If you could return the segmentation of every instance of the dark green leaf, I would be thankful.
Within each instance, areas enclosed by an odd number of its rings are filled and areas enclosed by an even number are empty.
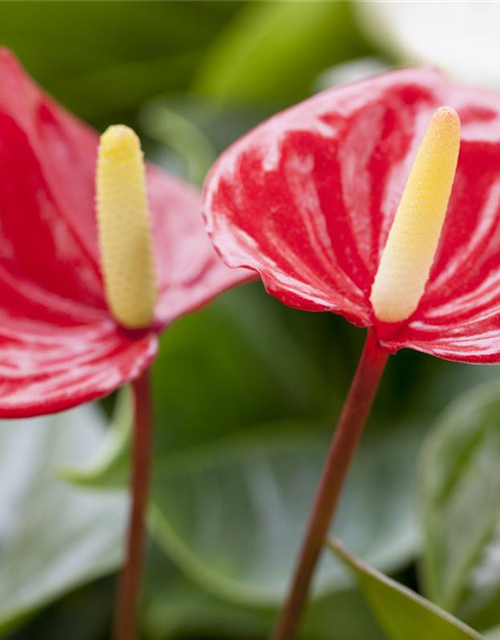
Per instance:
[[[472,629],[419,595],[370,567],[348,552],[333,538],[329,543],[331,549],[345,564],[352,572],[378,620],[385,631],[389,640],[482,640],[481,636]]]

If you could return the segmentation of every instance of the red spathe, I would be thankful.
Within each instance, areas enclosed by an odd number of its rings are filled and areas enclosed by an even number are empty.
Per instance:
[[[328,90],[270,119],[238,141],[224,153],[213,168],[204,188],[204,212],[208,229],[217,250],[229,267],[249,267],[259,272],[268,291],[288,305],[305,310],[334,312],[361,326],[374,326],[381,343],[391,351],[407,347],[448,359],[476,363],[500,362],[500,96],[489,91],[453,86],[436,71],[426,68],[396,71],[338,89]],[[461,147],[456,177],[443,231],[427,287],[417,311],[405,322],[395,326],[383,325],[375,317],[368,297],[385,243],[417,150],[433,112],[440,106],[455,107],[462,121]]]
[[[148,193],[152,212],[157,272],[160,292],[154,327],[140,332],[127,332],[118,326],[108,311],[100,272],[94,201],[94,179],[98,140],[96,133],[50,99],[25,73],[10,52],[0,49],[0,417],[22,417],[54,412],[103,396],[139,374],[154,358],[157,348],[157,334],[175,319],[203,305],[221,291],[248,277],[248,272],[229,270],[216,256],[201,222],[199,194],[191,187],[153,167],[148,166]]]

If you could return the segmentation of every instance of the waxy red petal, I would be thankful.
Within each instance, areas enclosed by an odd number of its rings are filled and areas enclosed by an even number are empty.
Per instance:
[[[61,410],[104,395],[136,376],[150,363],[156,352],[157,332],[182,315],[206,303],[218,293],[247,277],[249,272],[229,270],[217,257],[200,221],[200,195],[191,187],[153,167],[148,167],[148,187],[152,213],[160,296],[154,330],[134,333],[123,331],[111,318],[107,308],[100,271],[94,200],[94,179],[98,139],[96,133],[52,101],[25,73],[10,52],[0,51],[0,417],[21,417]]]
[[[445,358],[469,362],[500,362],[500,96],[491,92],[454,86],[432,69],[415,69],[392,72],[343,88],[329,90],[274,117],[253,130],[224,153],[214,167],[206,183],[204,213],[215,247],[229,266],[246,266],[259,272],[268,291],[287,304],[301,309],[337,312],[360,326],[375,325],[381,341],[392,351],[406,346]],[[457,109],[462,122],[462,140],[456,179],[442,236],[427,288],[418,310],[408,321],[394,328],[381,325],[375,318],[368,298],[385,242],[421,138],[434,110],[444,105]]]

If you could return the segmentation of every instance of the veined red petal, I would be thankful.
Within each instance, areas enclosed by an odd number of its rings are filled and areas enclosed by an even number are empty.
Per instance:
[[[489,91],[453,86],[433,69],[412,69],[392,72],[342,88],[329,90],[276,116],[256,128],[225,152],[213,168],[205,187],[204,215],[215,246],[228,265],[249,267],[259,272],[269,292],[288,304],[306,310],[326,310],[341,314],[358,325],[376,325],[381,339],[392,351],[406,346],[446,358],[472,362],[500,362],[500,96]],[[443,232],[426,291],[417,311],[408,321],[389,330],[376,321],[368,298],[385,243],[420,141],[433,112],[443,104],[458,110],[462,123],[462,141],[457,173]]]
[[[27,417],[56,412],[107,395],[125,382],[134,378],[151,363],[157,351],[157,338],[151,331],[140,336],[120,335],[113,321],[109,319],[99,324],[75,327],[70,330],[60,328],[45,332],[39,324],[40,333],[36,334],[30,326],[30,331],[9,331],[0,329],[0,415],[4,418]]]
[[[26,74],[9,51],[0,51],[0,417],[19,417],[61,410],[106,394],[137,375],[148,365],[155,353],[157,332],[182,315],[204,304],[221,291],[249,276],[249,272],[229,270],[217,257],[201,223],[201,198],[193,188],[153,167],[148,167],[148,188],[152,213],[160,298],[155,325],[149,332],[133,333],[124,331],[112,320],[107,308],[99,263],[95,209],[95,171],[98,137],[94,131],[54,102]]]

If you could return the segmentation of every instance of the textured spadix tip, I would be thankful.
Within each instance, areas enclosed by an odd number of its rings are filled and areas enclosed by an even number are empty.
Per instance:
[[[99,150],[101,155],[113,156],[117,158],[124,157],[128,155],[137,153],[142,154],[139,138],[132,129],[124,125],[112,125],[103,133],[100,139],[100,145]]]
[[[390,231],[373,284],[370,298],[375,315],[381,321],[391,323],[405,321],[417,308],[425,290],[443,226],[456,170],[460,144],[460,118],[454,109],[442,106],[433,114],[419,148]]]
[[[96,183],[96,199],[101,265],[108,305],[118,323],[129,329],[139,329],[149,327],[153,320],[157,295],[150,213],[148,205],[144,162],[139,140],[134,131],[124,125],[116,125],[108,128],[101,137],[98,152]]]

